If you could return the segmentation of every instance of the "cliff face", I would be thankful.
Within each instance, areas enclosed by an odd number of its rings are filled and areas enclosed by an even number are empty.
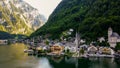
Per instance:
[[[14,34],[19,34],[28,35],[32,33],[34,31],[42,26],[46,21],[45,17],[38,12],[38,10],[34,8],[27,3],[22,0],[0,0],[0,31],[9,32],[7,33]]]
[[[48,20],[47,22],[43,27],[39,29],[34,33],[30,36],[41,35],[46,36],[44,35],[49,34],[50,37],[55,38],[59,38],[61,36],[62,32],[70,29],[71,28],[75,29],[73,30],[75,31],[77,30],[82,35],[80,36],[89,40],[94,40],[98,38],[103,36],[107,37],[107,31],[109,27],[112,27],[116,32],[120,33],[120,4],[120,0],[62,0],[62,1],[51,15]],[[73,31],[73,35],[75,35],[75,32],[74,33]]]

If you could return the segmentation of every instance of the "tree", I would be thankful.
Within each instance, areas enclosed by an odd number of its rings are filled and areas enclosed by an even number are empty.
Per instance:
[[[70,50],[68,49],[67,48],[66,53],[70,53]]]
[[[80,49],[79,53],[83,55],[85,53],[84,49]]]
[[[45,43],[47,45],[49,45],[49,40],[46,40]]]
[[[101,41],[103,42],[98,42],[96,43],[100,46],[110,46],[108,42],[107,44],[107,41]]]
[[[117,43],[116,48],[115,46],[115,51],[116,51],[120,50],[120,43]]]

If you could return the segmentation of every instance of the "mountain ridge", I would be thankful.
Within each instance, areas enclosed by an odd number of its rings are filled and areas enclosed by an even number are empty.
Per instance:
[[[29,35],[34,31],[44,25],[46,20],[44,16],[39,13],[37,9],[34,8],[30,5],[22,0],[1,0],[0,3],[0,31],[9,32],[7,33],[14,34],[18,34]]]

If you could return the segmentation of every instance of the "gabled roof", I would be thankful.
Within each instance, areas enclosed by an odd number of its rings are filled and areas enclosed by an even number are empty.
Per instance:
[[[114,32],[115,33],[112,33],[111,37],[115,37],[119,38],[120,37],[118,33]]]
[[[65,46],[61,43],[57,43],[52,46],[57,46],[55,45],[60,46]]]
[[[117,38],[120,39],[120,36]]]

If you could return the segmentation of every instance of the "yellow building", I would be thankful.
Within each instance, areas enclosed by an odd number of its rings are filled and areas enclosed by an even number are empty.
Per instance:
[[[114,52],[111,48],[107,47],[103,47],[99,48],[99,51],[103,54],[114,54]]]

